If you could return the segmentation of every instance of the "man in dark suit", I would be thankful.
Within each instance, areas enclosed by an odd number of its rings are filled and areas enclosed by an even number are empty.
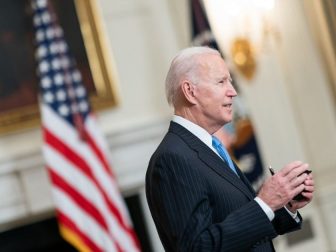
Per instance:
[[[297,210],[312,201],[314,187],[313,177],[303,172],[309,168],[307,164],[297,161],[288,164],[273,176],[266,180],[257,195],[244,175],[232,161],[219,141],[212,135],[224,125],[232,120],[232,102],[237,93],[232,85],[229,71],[218,51],[205,47],[193,47],[182,50],[173,60],[166,80],[166,91],[168,102],[173,105],[175,114],[170,125],[168,132],[151,158],[146,176],[146,193],[149,206],[161,240],[166,251],[228,251],[232,252],[245,251],[275,251],[271,240],[278,235],[299,229],[303,220]],[[291,199],[301,192],[304,198],[301,202]]]

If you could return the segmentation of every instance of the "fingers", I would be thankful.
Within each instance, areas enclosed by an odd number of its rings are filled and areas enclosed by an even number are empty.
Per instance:
[[[313,192],[302,192],[302,194],[307,200],[305,201],[311,201],[311,200],[313,197]]]
[[[305,173],[304,172],[308,169],[309,165],[300,161],[295,161],[291,163],[290,163],[283,168],[277,175],[283,177],[285,181],[287,181],[289,187],[293,189],[305,182],[307,179],[308,181],[308,176],[311,177],[311,176]]]
[[[313,176],[311,172],[308,177],[308,179],[313,180]]]
[[[286,165],[280,172],[280,174],[281,172],[283,176],[285,176],[294,169],[301,166],[304,163],[301,161],[296,161],[292,162]]]
[[[304,192],[314,192],[314,186],[305,186],[304,188]]]
[[[309,176],[308,175],[304,173],[307,169],[308,169],[309,165],[305,163],[302,163],[301,165],[294,168],[286,175],[290,181],[291,180],[294,179],[299,176],[301,177],[301,176],[305,175],[305,178]]]
[[[294,188],[302,184],[304,185],[304,183],[306,180],[308,175],[307,174],[303,174],[301,175],[296,177],[289,181],[289,186],[290,184],[291,188]]]
[[[312,174],[309,174],[304,182],[303,182],[305,186],[305,191],[309,191],[313,192],[314,190],[314,188],[315,182],[314,182]]]
[[[298,201],[296,200],[291,200],[291,205],[293,209],[299,209],[305,206],[310,202],[312,201],[314,192],[314,185],[315,185],[312,174],[308,174],[304,173],[303,174],[299,173],[299,176],[293,178],[289,183],[293,186],[292,188],[292,192],[295,191],[295,195],[296,195],[300,193],[304,197],[303,199]],[[292,165],[292,170],[290,170],[286,165],[287,171],[287,178],[292,176],[298,172],[304,171],[309,168],[304,166],[306,166],[307,165],[302,163],[302,164],[299,168],[298,166],[294,167]],[[302,182],[303,183],[299,184],[301,180]],[[297,187],[294,186],[297,185]]]
[[[315,182],[314,184],[314,180],[313,180],[308,177],[307,177],[305,181],[304,182],[305,185],[308,186],[314,186]]]
[[[313,175],[311,174],[310,173],[305,181],[305,183],[309,183],[306,185],[314,185]]]
[[[292,206],[291,209],[296,210],[297,210],[307,205],[311,200],[308,200],[308,199],[304,201],[296,201],[294,200],[290,202]]]
[[[314,191],[314,180],[312,179],[312,175],[310,174],[304,182],[305,187],[304,192],[305,193],[313,193]]]
[[[301,184],[294,188],[292,192],[293,192],[293,196],[290,198],[292,198],[296,195],[297,195],[302,192],[303,192],[305,188],[304,184],[301,183]]]

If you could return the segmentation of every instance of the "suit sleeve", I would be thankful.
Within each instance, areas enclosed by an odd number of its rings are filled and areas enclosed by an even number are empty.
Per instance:
[[[174,251],[240,251],[249,250],[254,244],[263,239],[271,239],[275,237],[277,233],[274,227],[258,204],[253,200],[247,203],[238,209],[230,213],[222,222],[216,223],[212,220],[212,207],[209,200],[207,188],[203,177],[199,174],[198,170],[191,167],[190,162],[181,155],[177,155],[166,154],[157,159],[150,172],[147,187],[147,194],[154,219],[165,239],[169,239],[169,244],[172,244]]]
[[[275,212],[275,217],[272,222],[278,234],[280,235],[291,232],[301,229],[302,223],[302,218],[299,212],[298,211],[298,215],[300,222],[297,223],[293,218],[293,217],[289,215],[285,208],[281,208]]]

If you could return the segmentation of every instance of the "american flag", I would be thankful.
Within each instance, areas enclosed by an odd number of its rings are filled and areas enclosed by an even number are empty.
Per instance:
[[[91,112],[87,94],[82,82],[81,74],[76,68],[76,64],[69,54],[69,49],[63,35],[63,31],[58,22],[48,0],[32,0],[33,16],[37,49],[36,54],[41,91],[41,104],[42,126],[44,141],[43,151],[48,171],[50,176],[60,230],[64,238],[81,251],[140,251],[139,244],[131,224],[127,209],[120,194],[115,178],[110,168],[107,156],[108,148],[96,125],[95,118]]]

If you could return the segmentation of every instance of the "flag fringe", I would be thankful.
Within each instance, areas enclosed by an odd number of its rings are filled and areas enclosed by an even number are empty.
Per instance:
[[[80,237],[74,232],[65,226],[61,224],[59,224],[59,226],[60,232],[63,238],[72,245],[79,251],[82,252],[90,252],[91,250],[85,245]]]

